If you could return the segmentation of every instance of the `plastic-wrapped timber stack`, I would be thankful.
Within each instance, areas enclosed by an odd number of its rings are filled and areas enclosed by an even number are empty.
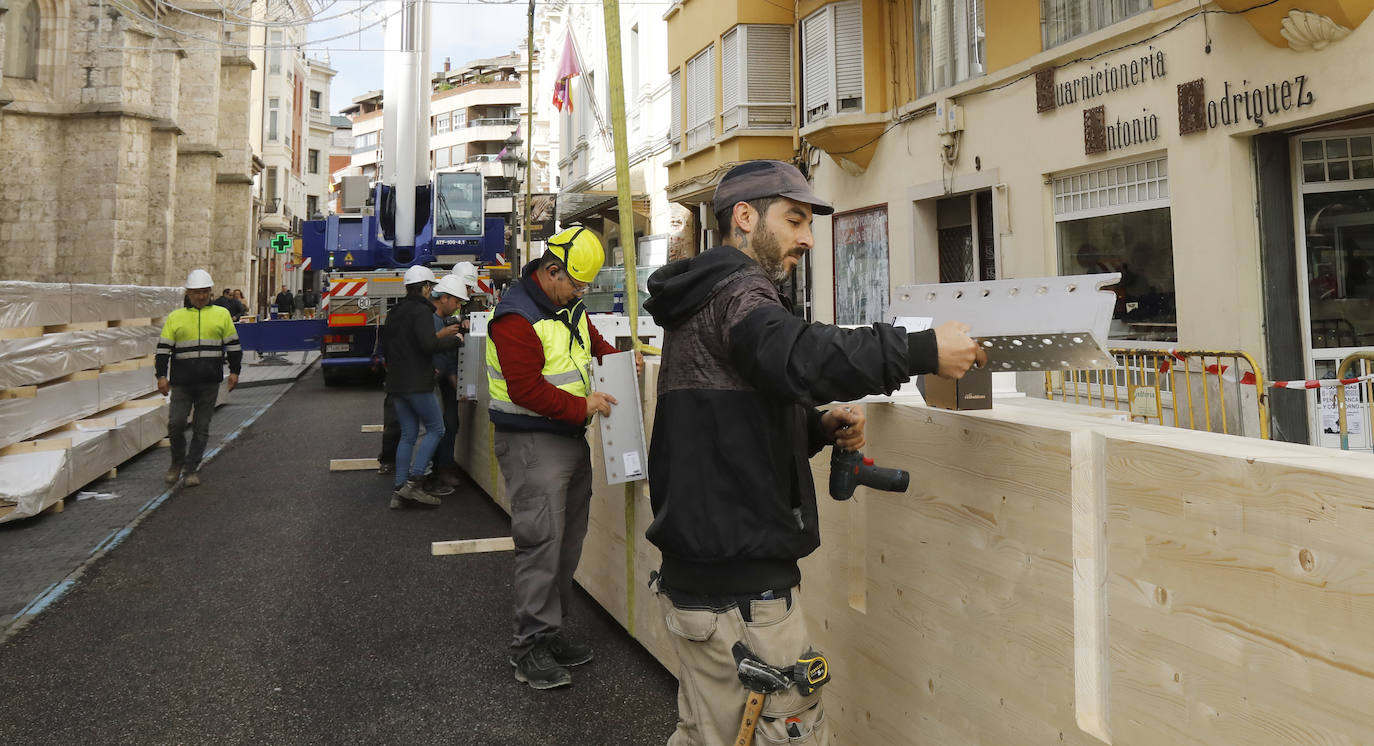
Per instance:
[[[0,523],[36,515],[166,436],[166,399],[156,394],[153,360],[163,317],[182,305],[182,288],[53,283],[0,282]]]

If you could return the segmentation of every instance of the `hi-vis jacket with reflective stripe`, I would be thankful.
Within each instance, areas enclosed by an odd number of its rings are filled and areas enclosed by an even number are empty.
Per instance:
[[[493,313],[492,323],[508,314],[517,314],[529,321],[543,348],[543,365],[540,373],[546,382],[574,396],[585,397],[590,393],[590,366],[593,355],[593,340],[584,306],[579,298],[571,306],[555,309],[537,288],[531,290],[529,285],[537,281],[527,275],[507,291]],[[576,424],[544,416],[512,401],[501,365],[494,337],[489,335],[486,344],[486,360],[490,394],[489,415],[494,425],[499,429],[544,431],[579,436],[584,432],[586,423]],[[536,301],[534,293],[539,293],[544,303]]]
[[[223,379],[223,366],[227,359],[231,374],[239,374],[241,367],[242,351],[236,329],[228,311],[221,306],[208,305],[201,309],[190,307],[179,309],[168,315],[158,343],[155,364],[157,377],[167,376],[172,385],[217,383]]]

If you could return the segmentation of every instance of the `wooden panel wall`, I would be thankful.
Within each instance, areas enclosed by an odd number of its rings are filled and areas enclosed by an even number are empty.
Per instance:
[[[912,488],[904,496],[861,489],[848,504],[820,497],[823,547],[803,562],[805,608],[816,642],[833,664],[825,702],[841,744],[1118,744],[1356,744],[1374,740],[1374,463],[1367,457],[1294,445],[1110,421],[1065,404],[1001,399],[989,413],[959,413],[895,404],[869,405],[868,456],[912,471]],[[626,494],[620,486],[598,488],[578,581],[624,625],[633,607],[634,635],[672,671],[676,666],[647,580],[659,557],[642,535],[651,517],[644,488],[633,495],[633,588],[627,584]],[[459,459],[498,502],[506,502],[492,459],[484,405],[463,415]],[[824,491],[829,468],[827,451],[813,461],[814,478]]]

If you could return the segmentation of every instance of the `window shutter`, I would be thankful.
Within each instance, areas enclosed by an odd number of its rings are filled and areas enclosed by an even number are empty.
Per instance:
[[[742,27],[737,26],[722,36],[722,53],[721,64],[722,68],[721,113],[723,120],[722,131],[728,131],[738,127],[740,120],[737,108],[740,102],[740,37]]]
[[[863,47],[861,6],[857,2],[834,6],[835,70],[836,94],[838,111],[863,111]]]
[[[682,103],[681,70],[674,70],[670,76],[670,140],[674,143],[680,142],[682,130],[682,120],[683,114]]]
[[[828,6],[804,19],[802,27],[803,81],[803,97],[804,121],[809,122],[831,114],[829,102],[833,99],[832,56],[832,40],[831,7]]]
[[[747,127],[792,127],[792,93],[791,28],[787,26],[753,25],[748,28],[745,40],[745,86],[744,101],[750,104]]]
[[[687,147],[691,149],[709,142],[714,134],[713,121],[715,106],[713,79],[713,47],[708,47],[688,62],[687,97],[688,114],[687,123]]]

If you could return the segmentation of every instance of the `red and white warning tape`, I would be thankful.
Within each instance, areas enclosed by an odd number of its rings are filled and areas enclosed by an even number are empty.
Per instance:
[[[1355,384],[1367,381],[1374,380],[1374,373],[1362,376],[1342,379],[1320,379],[1273,381],[1266,383],[1267,387],[1287,389],[1313,389]],[[1202,372],[1218,376],[1227,382],[1254,386],[1258,380],[1252,371],[1246,371],[1238,379],[1234,373],[1229,372],[1231,366],[1214,363],[1203,368]],[[1172,365],[1171,359],[1180,362],[1187,360],[1188,356],[1172,349],[1165,352],[1166,357],[1160,365],[1158,372],[1162,374],[1168,373]]]

